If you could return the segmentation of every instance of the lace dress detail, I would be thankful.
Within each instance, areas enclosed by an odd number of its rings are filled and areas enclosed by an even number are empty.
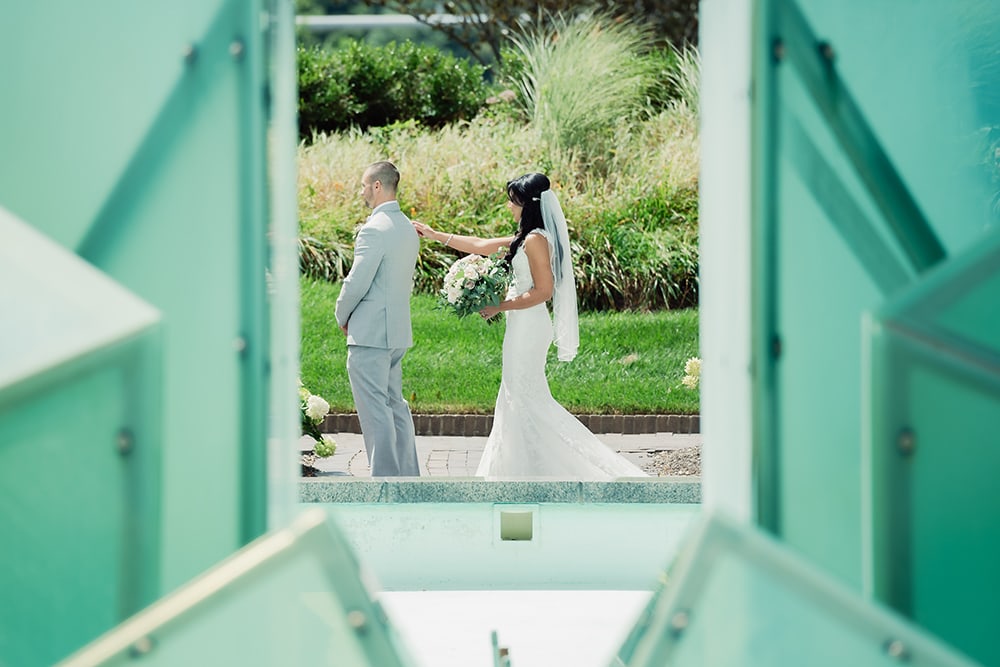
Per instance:
[[[503,347],[502,379],[496,403],[493,427],[475,475],[497,479],[522,478],[541,478],[571,480],[606,480],[622,477],[647,476],[642,470],[603,443],[551,396],[545,373],[546,356],[553,339],[552,323],[546,304],[542,303],[532,307],[508,312]],[[524,293],[534,286],[523,243],[512,259],[513,279],[508,297]]]

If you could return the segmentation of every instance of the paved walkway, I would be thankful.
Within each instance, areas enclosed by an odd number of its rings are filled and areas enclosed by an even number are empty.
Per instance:
[[[487,437],[439,436],[418,436],[416,442],[421,476],[434,476],[473,477],[486,443]],[[701,444],[701,433],[665,433],[635,434],[603,433],[596,435],[603,443],[643,468],[657,452],[690,447]],[[360,477],[370,477],[370,472],[361,434],[353,433],[336,433],[337,451],[332,457],[317,459],[313,465],[323,474]]]

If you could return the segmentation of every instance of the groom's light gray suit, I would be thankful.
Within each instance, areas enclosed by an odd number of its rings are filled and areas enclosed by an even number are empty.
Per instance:
[[[413,345],[410,312],[410,302],[415,264],[419,250],[419,239],[410,221],[402,212],[396,200],[378,205],[357,235],[353,265],[343,284],[335,309],[336,320],[341,327],[347,326],[348,370],[353,395],[373,476],[419,476],[412,417],[408,406],[402,395],[401,361],[407,349]]]

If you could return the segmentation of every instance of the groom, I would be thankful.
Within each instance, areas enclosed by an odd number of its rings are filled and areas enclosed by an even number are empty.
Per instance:
[[[372,213],[357,235],[352,269],[344,280],[335,310],[336,322],[347,336],[348,354],[347,367],[372,476],[419,476],[412,416],[402,394],[401,361],[408,348],[413,345],[410,315],[410,297],[420,240],[395,198],[400,174],[391,162],[381,161],[370,165],[363,173],[361,195]]]

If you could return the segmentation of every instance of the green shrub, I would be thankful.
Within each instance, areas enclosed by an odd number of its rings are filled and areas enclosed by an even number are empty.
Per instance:
[[[314,131],[324,131],[330,127],[331,119],[340,119],[353,118],[362,108],[350,94],[347,78],[335,76],[336,69],[332,64],[334,59],[333,54],[318,48],[305,49],[298,48],[298,83],[299,101],[298,112],[300,135],[307,136]]]
[[[316,47],[298,49],[299,107],[299,128],[301,137],[309,139],[316,134],[384,126],[396,122],[413,120],[432,127],[474,117],[484,104],[489,92],[483,77],[484,68],[431,47],[418,45],[411,42],[391,43],[381,47],[355,41],[344,48],[332,51]]]
[[[694,47],[686,46],[681,50],[673,52],[673,67],[667,73],[668,86],[671,92],[671,101],[669,106],[675,109],[683,109],[696,117],[699,115],[700,107],[701,62],[699,53]]]
[[[651,34],[637,24],[596,16],[588,19],[555,18],[511,40],[521,57],[507,70],[515,76],[514,82],[531,123],[550,150],[574,156],[594,173],[606,173],[608,160],[616,143],[616,128],[650,115],[649,92],[656,80],[656,63],[645,56],[652,42]]]
[[[697,194],[689,190],[675,191],[662,190],[635,202],[623,202],[621,208],[599,211],[594,219],[578,221],[574,229],[574,253],[578,298],[582,310],[644,310],[675,309],[696,306],[698,301],[697,279],[698,265],[697,232],[697,208],[692,209],[692,202],[696,202]]]
[[[689,48],[680,51],[670,46],[663,46],[642,51],[638,55],[644,62],[645,75],[642,80],[642,88],[636,99],[638,106],[637,111],[648,111],[649,116],[669,108],[690,95],[688,83],[692,81],[688,75],[691,71],[691,61],[697,58],[697,51]],[[503,58],[497,78],[499,87],[519,89],[528,73],[529,65],[525,48],[525,43],[520,48],[510,45],[502,50]],[[516,107],[522,119],[527,120],[524,100]],[[697,86],[697,79],[692,82]]]

